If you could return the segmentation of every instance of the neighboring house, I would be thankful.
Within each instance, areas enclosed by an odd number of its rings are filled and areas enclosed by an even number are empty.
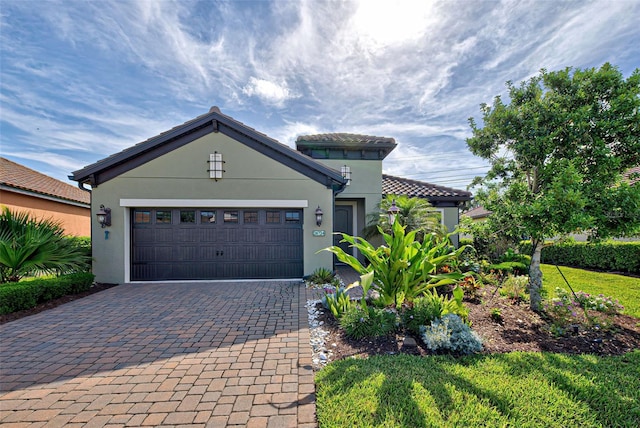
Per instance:
[[[28,211],[35,217],[41,219],[51,219],[61,224],[67,234],[78,236],[90,236],[91,228],[90,197],[89,193],[67,183],[60,181],[4,158],[0,158],[0,204],[16,211]]]
[[[486,209],[482,206],[477,206],[463,213],[462,215],[470,218],[475,222],[477,222],[485,220],[491,213],[492,212]]]
[[[213,107],[208,113],[73,173],[73,179],[92,188],[92,210],[95,216],[101,206],[111,209],[111,225],[104,229],[95,221],[93,225],[94,272],[97,281],[118,283],[144,281],[274,278],[300,278],[320,267],[333,268],[333,254],[321,250],[334,244],[333,231],[357,235],[364,226],[366,214],[376,210],[383,193],[382,161],[396,146],[394,139],[348,134],[327,134],[298,137],[295,150],[221,113],[217,107]],[[459,210],[454,199],[470,200],[470,193],[440,187],[442,210]],[[384,181],[405,180],[385,175]],[[411,181],[415,187],[432,185]],[[449,222],[449,215],[443,211],[445,222]]]

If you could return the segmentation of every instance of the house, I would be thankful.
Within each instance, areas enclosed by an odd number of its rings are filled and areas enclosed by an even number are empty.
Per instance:
[[[42,219],[51,219],[61,224],[67,234],[77,236],[90,236],[91,229],[90,194],[76,187],[43,174],[0,156],[0,204],[16,211],[29,211],[34,217]]]
[[[93,214],[110,212],[110,220],[103,225],[94,222],[92,240],[96,281],[117,283],[147,281],[271,278],[300,278],[320,267],[332,268],[333,254],[321,250],[334,244],[334,231],[356,234],[364,227],[366,214],[375,210],[382,197],[383,182],[382,161],[397,146],[393,139],[350,134],[326,134],[298,137],[295,150],[222,113],[216,106],[205,114],[73,173],[72,179],[91,187]],[[470,194],[463,192],[455,196],[442,190],[442,209],[458,211],[454,199],[470,200]],[[453,217],[445,213],[445,221],[453,222]]]

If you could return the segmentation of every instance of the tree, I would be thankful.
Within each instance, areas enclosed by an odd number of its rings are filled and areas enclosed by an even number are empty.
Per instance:
[[[445,236],[447,232],[441,222],[441,213],[433,208],[427,199],[413,197],[409,197],[405,195],[386,195],[378,205],[379,211],[367,214],[368,224],[363,231],[363,236],[368,239],[380,235],[380,228],[386,233],[391,233],[391,226],[388,220],[387,212],[394,201],[399,211],[395,219],[398,223],[406,228],[407,232],[416,231],[416,240],[421,242],[425,234],[435,234],[441,238]]]
[[[517,86],[507,81],[510,102],[506,105],[498,95],[491,106],[482,103],[483,126],[479,127],[473,118],[468,119],[474,135],[466,141],[472,153],[489,161],[492,166],[485,177],[476,179],[473,185],[484,185],[475,197],[492,213],[488,227],[507,236],[531,239],[533,248],[529,284],[532,310],[541,310],[542,274],[540,268],[540,254],[546,238],[582,231],[588,233],[593,240],[616,236],[629,236],[640,232],[640,184],[631,185],[623,179],[623,172],[640,164],[640,70],[636,69],[626,80],[615,66],[606,63],[599,69],[566,69],[554,72],[541,70],[540,74]]]
[[[84,250],[71,239],[65,237],[63,228],[57,222],[46,219],[36,219],[27,212],[13,212],[4,206],[0,215],[0,283],[17,282],[23,277],[35,273],[68,273],[84,269],[88,266],[89,258]]]

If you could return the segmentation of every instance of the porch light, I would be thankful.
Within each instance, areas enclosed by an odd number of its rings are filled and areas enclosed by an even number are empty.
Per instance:
[[[319,206],[318,207],[315,211],[316,218],[316,222],[317,226],[321,226],[322,222],[323,212]]]
[[[101,226],[103,228],[108,227],[106,226],[111,226],[111,210],[110,208],[106,208],[104,205],[100,205],[100,209],[99,210],[96,214],[98,222]]]
[[[400,209],[396,206],[395,199],[394,199],[390,207],[387,212],[389,224],[392,225],[395,223],[396,217],[400,211]]]
[[[351,172],[350,167],[349,167],[345,165],[341,167],[341,173],[343,178],[347,180],[346,186],[350,185],[351,181]]]
[[[214,179],[217,181],[223,178],[223,172],[225,172],[223,168],[224,162],[222,158],[222,154],[217,152],[212,153],[214,154],[210,154],[209,164],[209,168],[208,170],[210,174],[210,178]]]

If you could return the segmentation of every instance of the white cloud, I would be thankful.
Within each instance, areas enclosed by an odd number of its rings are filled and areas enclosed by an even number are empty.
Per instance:
[[[281,84],[277,84],[271,81],[263,79],[259,79],[253,76],[251,76],[247,84],[243,87],[242,92],[249,96],[256,96],[264,102],[281,108],[287,100],[295,97],[285,85]]]

